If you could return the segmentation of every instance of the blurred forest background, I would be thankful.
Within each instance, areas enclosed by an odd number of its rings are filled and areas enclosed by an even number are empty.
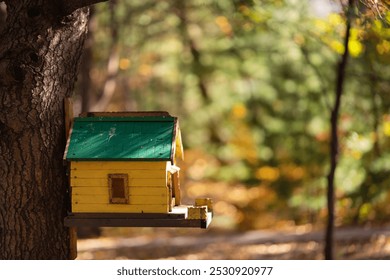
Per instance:
[[[327,217],[326,204],[327,176],[329,169],[330,114],[334,100],[337,64],[344,51],[346,16],[339,1],[317,0],[243,0],[239,1],[211,0],[138,0],[126,1],[112,0],[93,8],[89,35],[75,94],[76,112],[87,111],[164,110],[179,118],[185,150],[185,158],[181,185],[189,202],[196,197],[211,197],[214,201],[214,217],[210,230],[217,229],[240,231],[264,229],[283,229],[310,225],[310,229],[324,229]],[[336,226],[383,226],[389,222],[390,202],[390,13],[382,10],[381,1],[359,1],[350,32],[348,64],[339,122],[340,152],[335,181],[336,191]]]

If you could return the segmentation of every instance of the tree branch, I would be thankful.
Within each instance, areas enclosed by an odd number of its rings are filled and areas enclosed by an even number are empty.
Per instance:
[[[74,12],[75,10],[95,4],[108,1],[110,0],[64,0],[62,1],[63,5],[63,11],[68,15]]]

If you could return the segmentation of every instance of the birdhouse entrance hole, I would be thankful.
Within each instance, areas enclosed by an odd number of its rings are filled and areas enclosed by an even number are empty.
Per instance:
[[[110,194],[110,203],[115,204],[128,204],[128,178],[127,174],[109,174],[108,177],[109,186]]]

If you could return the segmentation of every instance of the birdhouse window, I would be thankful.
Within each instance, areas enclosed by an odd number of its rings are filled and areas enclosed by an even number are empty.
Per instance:
[[[126,174],[109,174],[108,177],[109,187],[110,199],[110,203],[115,204],[128,204],[129,200],[128,191],[128,175]]]

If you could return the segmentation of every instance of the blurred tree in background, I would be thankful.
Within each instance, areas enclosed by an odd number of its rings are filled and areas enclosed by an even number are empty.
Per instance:
[[[333,12],[318,16],[309,1],[287,0],[270,1],[266,0],[217,1],[207,0],[167,1],[135,0],[131,1],[115,1],[96,7],[90,26],[89,42],[83,59],[84,67],[79,79],[77,98],[80,102],[80,110],[165,110],[179,117],[186,151],[185,186],[188,196],[212,196],[215,200],[215,225],[243,229],[271,227],[309,223],[323,226],[326,215],[326,177],[329,167],[329,121],[336,79],[336,65],[339,57],[344,51],[345,17],[335,3]],[[390,65],[390,12],[375,13],[375,8],[364,6],[364,2],[360,2],[360,16],[355,18],[350,34],[349,47],[350,58],[346,72],[346,82],[341,106],[339,127],[340,147],[339,165],[336,171],[336,225],[386,221],[390,211]]]

